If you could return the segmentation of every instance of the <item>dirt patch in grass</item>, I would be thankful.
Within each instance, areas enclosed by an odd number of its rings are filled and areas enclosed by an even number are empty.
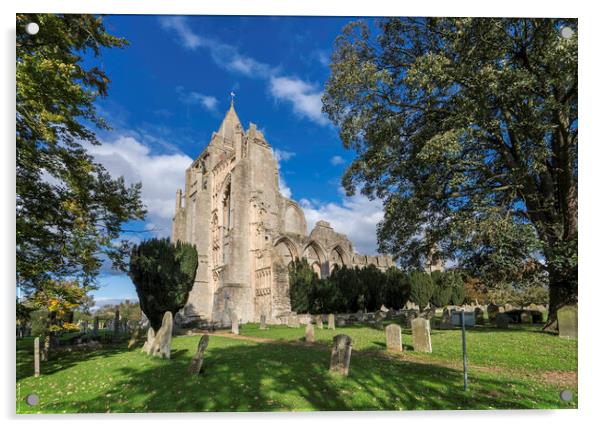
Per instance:
[[[555,371],[546,371],[539,373],[537,373],[536,377],[543,382],[550,385],[555,385],[561,387],[567,387],[576,388],[578,383],[577,372]]]

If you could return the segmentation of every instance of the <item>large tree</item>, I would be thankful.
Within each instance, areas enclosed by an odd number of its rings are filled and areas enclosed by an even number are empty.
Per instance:
[[[555,313],[562,305],[577,303],[577,21],[568,19],[483,19],[396,18],[379,21],[375,37],[366,24],[359,22],[348,25],[337,40],[332,58],[331,73],[323,98],[324,110],[339,129],[344,146],[357,151],[357,157],[345,174],[343,183],[349,194],[359,186],[364,194],[384,198],[385,216],[378,229],[380,250],[389,252],[408,265],[420,266],[433,248],[437,249],[433,258],[455,258],[461,267],[470,260],[502,251],[507,265],[537,262],[547,274],[550,293],[550,328],[554,328]]]
[[[76,280],[85,291],[91,288],[104,260],[110,259],[116,267],[123,268],[128,249],[124,242],[116,243],[125,221],[143,218],[145,213],[140,196],[141,184],[126,186],[122,177],[115,179],[87,153],[85,146],[99,144],[93,128],[108,128],[97,114],[93,101],[107,95],[109,79],[103,69],[98,67],[96,59],[104,48],[122,47],[126,41],[106,32],[101,18],[91,15],[18,14],[16,18],[17,29],[16,40],[16,251],[17,285],[27,294],[45,295],[44,289],[55,285],[61,279]],[[40,30],[36,35],[29,35],[24,28],[27,23],[38,23]]]

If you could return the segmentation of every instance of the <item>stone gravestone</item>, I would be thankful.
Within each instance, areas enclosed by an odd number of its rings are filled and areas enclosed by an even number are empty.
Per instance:
[[[533,319],[532,315],[530,311],[522,311],[520,314],[521,325],[522,324],[531,324],[533,323]]]
[[[475,317],[475,321],[477,325],[483,325],[485,324],[484,311],[479,307],[475,307],[474,312]]]
[[[151,355],[156,356],[163,358],[170,359],[171,344],[173,327],[173,316],[171,312],[167,311],[163,316],[162,325],[156,335],[151,348]]]
[[[496,315],[495,320],[497,329],[498,328],[502,328],[507,329],[509,324],[510,319],[508,315],[502,312],[501,312]]]
[[[390,324],[385,328],[386,336],[386,344],[387,350],[392,351],[396,351],[400,352],[403,350],[402,345],[402,334],[401,327],[396,324]]]
[[[333,345],[331,354],[330,371],[347,376],[349,368],[352,346],[352,342],[351,337],[343,334],[334,336],[333,341]]]
[[[289,315],[287,318],[287,323],[288,327],[293,328],[298,328],[300,325],[298,317],[295,315]]]
[[[149,326],[147,333],[147,339],[142,348],[142,352],[149,354],[153,343],[155,338],[155,333],[153,328]]]
[[[328,329],[335,330],[335,318],[334,314],[329,314],[328,317]]]
[[[239,335],[239,328],[238,319],[237,315],[233,312],[232,311],[230,315],[231,317],[231,330],[232,334]]]
[[[316,326],[317,324],[318,329],[323,329],[323,318],[321,314],[320,315],[316,315],[315,320]]]
[[[99,327],[99,318],[97,317],[94,318],[93,327],[93,335],[96,336],[98,335]]]
[[[422,318],[414,318],[411,323],[413,343],[414,351],[421,352],[431,353],[432,349],[430,333],[430,321],[426,319]]]
[[[40,374],[40,339],[41,338],[37,337],[34,340],[34,376],[39,378]]]
[[[449,329],[453,328],[452,319],[452,309],[451,307],[447,307],[443,309],[443,311],[440,326],[441,329]]]
[[[208,347],[209,337],[207,334],[204,334],[199,341],[198,348],[197,346],[197,351],[191,362],[189,366],[189,373],[192,375],[198,375],[202,367],[203,362],[204,358],[204,353],[207,347]]]
[[[492,325],[495,321],[496,316],[499,312],[499,307],[492,303],[487,306],[487,312],[490,325],[491,323]]]
[[[559,332],[559,337],[563,338],[567,338],[576,339],[578,336],[578,312],[576,306],[564,306],[557,311],[558,328]]]
[[[308,343],[313,343],[315,340],[314,328],[313,324],[307,324],[305,330],[305,341]]]
[[[266,317],[263,313],[260,317],[260,330],[266,330],[267,327],[266,322]]]
[[[384,320],[386,316],[384,312],[381,311],[377,311],[375,315],[375,326],[377,329],[382,330],[383,328],[383,320]]]

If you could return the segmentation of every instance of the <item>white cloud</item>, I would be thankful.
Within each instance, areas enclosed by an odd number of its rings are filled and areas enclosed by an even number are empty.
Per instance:
[[[279,175],[279,189],[281,194],[285,197],[290,199],[292,196],[292,192],[290,188],[286,183],[280,172],[281,170],[281,162],[285,162],[291,159],[296,153],[278,149],[274,149],[274,157],[277,163]]]
[[[351,197],[343,196],[341,204],[331,203],[323,203],[303,199],[299,202],[304,211],[309,230],[313,228],[318,219],[328,221],[337,232],[345,234],[353,243],[355,251],[369,255],[377,254],[376,226],[383,218],[384,214],[382,201],[378,199],[371,200],[363,195],[357,194]]]
[[[213,60],[220,66],[230,71],[235,72],[251,77],[262,77],[264,78],[277,72],[278,71],[267,64],[258,61],[252,58],[241,54],[236,47],[212,38],[200,36],[193,31],[184,17],[176,16],[160,18],[160,22],[163,29],[174,31],[184,47],[191,50],[195,50],[200,47],[208,50]]]
[[[181,101],[187,104],[200,105],[210,111],[215,112],[217,109],[218,100],[215,97],[207,95],[192,91],[190,92],[185,92],[181,86],[176,87],[176,92],[178,93],[180,101]]]
[[[282,177],[283,176],[279,175],[279,190],[282,195],[286,198],[291,199],[292,197],[292,191],[285,181]]]
[[[270,93],[278,100],[284,100],[291,103],[293,107],[293,111],[300,116],[305,117],[321,125],[326,125],[328,121],[321,111],[322,107],[322,92],[313,85],[294,77],[274,77],[270,77]]]
[[[330,163],[334,166],[340,165],[345,163],[345,161],[341,156],[335,155],[330,159]]]
[[[184,17],[173,16],[159,18],[163,29],[175,32],[179,41],[186,49],[195,50],[199,48],[207,49],[214,62],[219,66],[231,72],[241,74],[250,78],[267,80],[270,94],[278,100],[283,100],[291,103],[293,110],[298,116],[306,118],[320,125],[324,126],[328,124],[326,117],[321,113],[322,104],[321,100],[322,92],[319,88],[296,77],[283,75],[278,68],[272,66],[240,53],[236,47],[212,38],[200,36],[192,30]],[[323,51],[317,58],[321,62],[327,60]]]
[[[278,149],[274,149],[274,156],[277,162],[290,160],[295,154],[294,152],[291,152],[283,150]]]
[[[184,47],[188,49],[194,50],[202,44],[203,40],[190,29],[184,17],[176,16],[164,17],[160,19],[160,21],[162,28],[172,30],[176,32],[182,42]]]
[[[148,212],[146,221],[154,226],[158,236],[169,236],[171,232],[171,220],[174,214],[175,206],[175,194],[177,189],[184,188],[184,172],[193,160],[189,157],[180,153],[159,155],[151,153],[150,148],[140,142],[135,137],[122,135],[110,141],[105,141],[100,145],[87,147],[88,151],[98,163],[102,164],[110,173],[112,177],[123,176],[128,184],[142,182],[142,199],[147,208]]]

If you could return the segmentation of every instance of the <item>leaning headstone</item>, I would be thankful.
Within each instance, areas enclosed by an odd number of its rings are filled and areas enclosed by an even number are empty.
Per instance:
[[[155,338],[155,333],[153,328],[149,326],[147,333],[147,339],[142,348],[142,352],[149,354],[153,343]]]
[[[343,334],[334,336],[333,341],[333,345],[331,354],[330,371],[347,376],[349,368],[352,346],[352,342],[351,337]]]
[[[93,329],[93,335],[96,336],[98,335],[99,327],[99,318],[97,317],[94,318]]]
[[[317,315],[316,314],[315,321],[316,326],[317,324],[318,329],[323,329],[323,318],[321,314]]]
[[[305,341],[308,343],[312,343],[315,341],[315,337],[314,328],[313,324],[307,324],[305,330]]]
[[[562,338],[567,338],[576,339],[578,336],[578,312],[576,306],[564,306],[557,311],[557,316],[559,335]]]
[[[502,328],[507,329],[509,324],[510,319],[508,315],[503,312],[501,312],[496,315],[495,320],[497,329],[498,328]]]
[[[333,330],[335,330],[335,318],[334,314],[329,314],[328,317],[328,329]]]
[[[402,334],[401,327],[396,324],[390,324],[385,328],[386,336],[386,344],[387,350],[392,351],[397,351],[401,352],[403,350],[402,345]]]
[[[34,376],[39,378],[40,374],[40,340],[37,336],[34,340]]]
[[[162,358],[170,359],[171,343],[173,327],[173,316],[171,312],[167,311],[163,316],[162,325],[155,337],[151,350],[150,354],[154,356],[158,356]]]
[[[207,334],[204,334],[199,341],[198,348],[197,346],[197,351],[191,362],[189,366],[189,373],[192,375],[198,375],[202,367],[203,362],[204,358],[204,353],[207,347],[208,347],[209,337]]]
[[[265,330],[267,328],[266,321],[266,317],[263,313],[260,317],[260,330]]]
[[[431,353],[432,349],[430,333],[430,321],[426,319],[422,318],[414,318],[411,323],[412,332],[413,344],[414,351],[421,352]]]

